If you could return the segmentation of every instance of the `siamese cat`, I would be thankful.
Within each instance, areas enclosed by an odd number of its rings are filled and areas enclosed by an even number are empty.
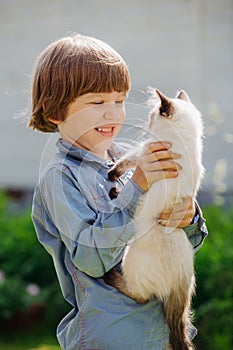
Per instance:
[[[135,167],[142,151],[148,142],[155,141],[172,141],[172,151],[182,155],[178,162],[182,167],[177,178],[159,180],[152,185],[148,191],[143,194],[137,206],[134,217],[135,235],[132,241],[127,244],[122,262],[122,275],[113,269],[104,276],[105,281],[116,288],[121,292],[141,303],[146,303],[152,298],[157,298],[163,302],[165,318],[170,330],[168,349],[177,350],[189,350],[194,349],[189,335],[191,298],[195,287],[193,253],[193,248],[183,229],[179,228],[165,227],[159,224],[158,216],[161,212],[170,210],[177,203],[188,197],[196,198],[204,172],[204,168],[202,164],[202,144],[203,128],[201,114],[191,102],[185,90],[178,92],[176,97],[172,99],[168,98],[158,90],[152,89],[152,107],[149,117],[149,125],[150,139],[120,159],[109,172],[109,180],[116,180],[129,168]]]

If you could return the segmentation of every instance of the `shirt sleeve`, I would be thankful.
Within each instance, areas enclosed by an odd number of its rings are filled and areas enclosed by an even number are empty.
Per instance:
[[[196,252],[200,249],[203,244],[204,240],[208,234],[208,230],[206,224],[205,225],[206,220],[202,217],[202,212],[197,202],[196,205],[196,214],[195,214],[193,222],[188,226],[183,229],[186,233],[194,249],[194,252]]]
[[[41,189],[41,201],[45,211],[55,225],[61,239],[70,253],[71,258],[76,267],[81,271],[93,277],[100,277],[114,266],[119,263],[122,258],[125,246],[128,240],[133,237],[134,233],[133,217],[136,207],[138,199],[142,192],[132,180],[128,181],[117,198],[109,202],[108,207],[106,212],[100,212],[91,207],[82,193],[72,175],[68,170],[54,168],[48,172],[43,182]]]

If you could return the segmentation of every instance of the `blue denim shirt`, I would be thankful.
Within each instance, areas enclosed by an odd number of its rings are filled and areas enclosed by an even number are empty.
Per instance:
[[[156,299],[142,305],[120,293],[115,289],[105,284],[101,276],[120,262],[127,242],[134,234],[133,218],[139,197],[144,193],[131,179],[132,171],[127,172],[117,183],[113,183],[108,180],[107,172],[114,162],[101,159],[89,152],[73,147],[61,139],[57,143],[58,151],[53,161],[50,162],[40,177],[33,199],[32,218],[39,240],[52,257],[58,278],[64,298],[71,304],[72,309],[60,323],[57,330],[57,336],[62,349],[69,350],[86,350],[90,349],[113,350],[133,350],[166,349],[168,341],[168,328],[165,322],[161,303]],[[185,229],[189,238],[196,250],[200,247],[206,234],[206,230],[203,219],[199,218],[198,223],[194,223]],[[108,152],[114,161],[125,152],[125,146],[113,144]],[[115,185],[122,190],[116,199],[110,200],[109,191]]]

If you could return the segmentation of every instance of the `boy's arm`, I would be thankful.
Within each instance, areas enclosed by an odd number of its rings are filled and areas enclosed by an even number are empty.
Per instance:
[[[108,202],[107,208],[105,212],[100,212],[91,208],[85,198],[77,187],[77,185],[69,172],[54,168],[47,175],[43,183],[37,196],[37,204],[38,210],[34,210],[33,219],[35,226],[40,225],[44,225],[45,229],[53,235],[55,230],[51,231],[51,227],[56,226],[56,232],[57,238],[62,240],[70,254],[72,260],[78,269],[93,277],[101,277],[106,272],[121,261],[125,246],[129,239],[133,238],[134,232],[133,217],[138,199],[142,193],[140,189],[133,181],[129,180],[122,190],[117,199]],[[38,237],[43,245],[47,246],[48,251],[50,245]],[[47,238],[49,243],[49,234]]]

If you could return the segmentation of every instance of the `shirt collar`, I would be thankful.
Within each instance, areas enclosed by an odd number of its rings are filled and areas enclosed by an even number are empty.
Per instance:
[[[111,165],[126,153],[126,146],[123,146],[115,142],[112,143],[110,147],[107,151],[112,160],[104,160],[93,153],[89,151],[79,148],[73,146],[69,143],[60,138],[59,138],[56,143],[57,149],[58,147],[59,152],[66,156],[69,156],[73,158],[81,161],[83,160],[92,162],[96,162],[96,163],[108,166]]]

